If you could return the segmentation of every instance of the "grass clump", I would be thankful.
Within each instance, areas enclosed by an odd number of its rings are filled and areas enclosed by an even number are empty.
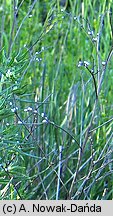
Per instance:
[[[99,6],[97,0],[89,2],[85,0],[78,3],[75,1],[35,1],[15,1],[1,1],[0,13],[1,17],[0,24],[1,28],[0,33],[0,117],[1,124],[0,133],[0,199],[13,199],[17,200],[22,199],[77,199],[75,200],[84,199],[113,199],[112,188],[113,156],[112,105],[112,86],[113,82],[112,75],[113,42],[112,21],[112,3],[101,0]]]

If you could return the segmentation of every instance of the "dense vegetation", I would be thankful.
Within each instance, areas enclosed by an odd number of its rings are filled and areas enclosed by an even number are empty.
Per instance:
[[[27,0],[1,0],[0,3],[0,107],[0,199],[77,199],[113,199],[113,132],[112,128],[113,118],[113,106],[112,102],[113,90],[113,13],[113,7],[112,0],[90,0]]]

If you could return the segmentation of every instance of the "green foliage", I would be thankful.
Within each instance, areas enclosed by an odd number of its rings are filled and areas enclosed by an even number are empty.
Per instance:
[[[0,21],[0,121],[1,125],[0,130],[0,199],[72,199],[113,199],[112,177],[113,169],[113,135],[112,126],[113,118],[112,91],[113,81],[112,77],[113,69],[113,47],[112,14],[113,8],[112,1],[107,1],[101,0],[99,4],[97,0],[91,1],[84,0],[79,2],[70,0],[42,1],[32,0],[22,1],[18,0],[10,1],[5,1],[1,0],[0,13],[1,20]]]

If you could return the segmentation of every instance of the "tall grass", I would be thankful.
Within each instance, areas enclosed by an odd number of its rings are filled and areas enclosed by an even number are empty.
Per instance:
[[[99,4],[97,0],[93,1],[58,1],[42,1],[34,0],[8,1],[1,1],[0,14],[0,79],[0,119],[1,123],[0,134],[0,199],[57,199],[92,199],[113,199],[113,185],[112,181],[113,165],[113,133],[112,129],[113,115],[112,94],[113,78],[112,80],[113,65],[112,61],[113,55],[113,50],[112,1],[101,0]]]

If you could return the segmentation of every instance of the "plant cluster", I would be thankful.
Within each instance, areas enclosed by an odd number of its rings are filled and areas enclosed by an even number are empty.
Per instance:
[[[101,0],[99,4],[97,0],[92,1],[60,0],[5,0],[1,0],[0,11],[0,115],[0,199],[13,199],[17,200],[22,199],[71,199],[75,200],[84,199],[113,199],[113,183],[112,179],[113,175],[113,133],[112,129],[113,115],[112,93],[113,79],[113,34],[112,17],[113,6],[112,1]]]

